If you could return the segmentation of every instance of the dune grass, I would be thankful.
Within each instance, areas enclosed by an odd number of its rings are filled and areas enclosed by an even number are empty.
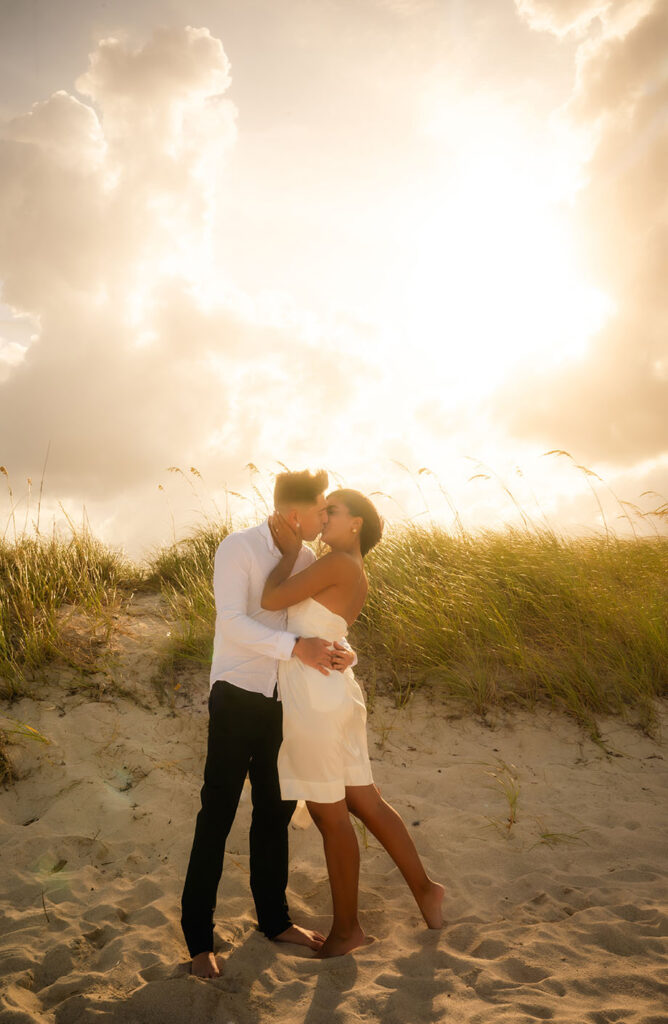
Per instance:
[[[596,716],[628,713],[650,733],[656,723],[655,700],[668,694],[668,543],[661,539],[623,540],[610,535],[566,540],[549,531],[507,531],[451,535],[440,527],[405,525],[392,529],[366,559],[371,591],[364,609],[349,636],[360,657],[360,675],[388,679],[398,705],[404,703],[416,687],[426,685],[449,701],[483,715],[496,705],[534,706],[541,701],[567,712],[597,736]],[[159,578],[178,624],[173,641],[173,659],[206,665],[210,662],[215,614],[211,584],[213,555],[219,536],[210,529],[162,555],[153,564],[154,578]]]
[[[7,735],[4,731],[0,731],[0,785],[11,783],[15,777],[14,769],[7,750]]]
[[[662,539],[624,540],[612,536],[571,539],[560,538],[551,531],[504,531],[452,537],[440,528],[411,526],[392,532],[368,557],[370,595],[356,627],[354,641],[361,656],[389,670],[398,699],[404,699],[412,686],[428,682],[435,689],[481,714],[499,703],[532,707],[540,700],[566,711],[596,733],[595,716],[633,711],[642,725],[651,730],[655,720],[655,698],[668,696],[668,543]]]
[[[212,586],[214,558],[217,547],[231,529],[231,523],[209,521],[182,541],[156,551],[149,559],[146,569],[146,585],[162,591],[174,622],[173,640],[162,668],[173,673],[186,664],[205,665],[211,662],[215,621],[215,606]]]
[[[85,671],[93,670],[95,662],[92,648],[101,644],[113,627],[109,611],[118,603],[120,589],[137,585],[146,575],[120,553],[111,549],[92,536],[89,531],[72,529],[69,536],[22,536],[13,541],[0,540],[0,696],[11,699],[25,691],[29,682],[41,668],[58,658]],[[75,641],[65,627],[67,609],[84,613],[92,628],[88,631],[89,641],[95,633],[95,644]]]
[[[387,529],[383,541],[366,558],[371,591],[364,609],[349,638],[360,656],[360,678],[386,680],[400,706],[418,686],[426,686],[443,700],[482,715],[499,705],[531,707],[544,702],[571,715],[597,737],[597,716],[624,713],[651,733],[656,721],[656,699],[668,696],[668,541],[663,538],[621,540],[610,533],[586,538],[562,538],[550,530],[458,531],[455,536],[439,526],[406,523]],[[93,672],[94,657],[73,648],[62,630],[62,609],[69,606],[83,610],[110,633],[114,626],[109,612],[138,587],[162,592],[172,624],[170,654],[160,670],[177,672],[183,664],[210,665],[215,615],[212,588],[213,554],[232,524],[208,520],[187,539],[155,552],[140,566],[100,543],[85,530],[63,538],[22,537],[0,545],[0,695],[10,699],[26,691],[27,680],[38,681],[40,668],[57,658]]]

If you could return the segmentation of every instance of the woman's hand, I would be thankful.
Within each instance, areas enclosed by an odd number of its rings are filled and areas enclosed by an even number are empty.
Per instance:
[[[281,512],[275,512],[269,517],[268,521],[273,540],[283,555],[289,554],[296,557],[302,546],[302,537],[301,528],[298,523],[295,531]]]

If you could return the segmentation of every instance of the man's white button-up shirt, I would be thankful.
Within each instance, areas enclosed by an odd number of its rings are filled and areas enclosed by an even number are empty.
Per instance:
[[[210,681],[210,689],[216,680],[225,680],[238,687],[272,697],[277,679],[277,660],[290,660],[297,636],[287,631],[287,610],[270,611],[261,608],[261,597],[267,577],[281,558],[281,553],[274,542],[266,519],[261,525],[229,534],[220,544],[215,555],[213,583],[216,609],[216,623]],[[315,553],[303,545],[292,572],[300,572],[315,560]]]

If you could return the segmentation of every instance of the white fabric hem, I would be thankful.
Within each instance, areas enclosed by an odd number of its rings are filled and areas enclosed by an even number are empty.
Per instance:
[[[344,768],[344,786],[356,786],[373,785],[373,778],[370,766],[354,766],[356,767]]]
[[[283,779],[279,775],[282,800],[306,800],[321,803],[333,803],[345,799],[345,787],[342,779],[331,782],[313,782],[294,779]]]
[[[283,800],[308,800],[320,803],[332,803],[345,799],[345,787],[373,785],[373,778],[370,768],[362,766],[357,768],[349,768],[344,770],[344,779],[333,782],[306,782],[302,780],[280,778],[281,795]]]

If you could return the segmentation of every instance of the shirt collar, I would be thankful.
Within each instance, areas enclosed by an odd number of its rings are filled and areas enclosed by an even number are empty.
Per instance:
[[[273,554],[281,555],[280,549],[276,546],[269,527],[268,518],[262,522],[258,528],[270,552]]]
[[[270,552],[275,555],[282,557],[282,553],[275,543],[269,527],[268,518],[262,522],[258,528]]]

